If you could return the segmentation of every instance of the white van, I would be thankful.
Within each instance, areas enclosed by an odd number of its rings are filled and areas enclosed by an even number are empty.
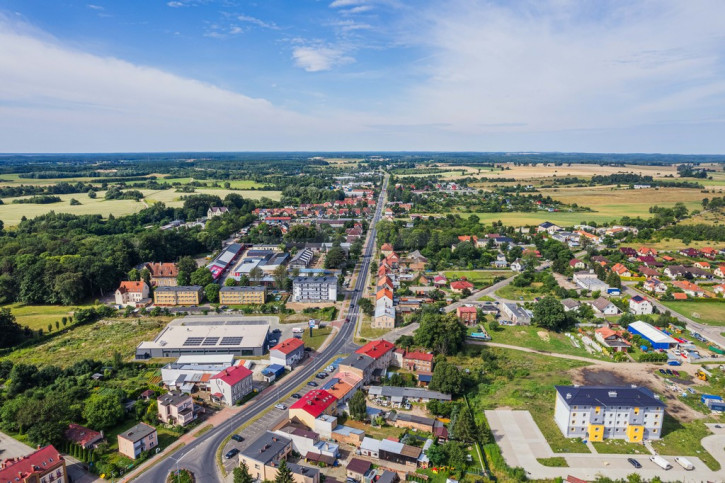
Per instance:
[[[686,458],[682,457],[675,457],[675,462],[676,462],[685,469],[689,471],[694,469],[695,468],[693,464]]]
[[[660,456],[656,455],[654,456],[650,456],[650,461],[651,461],[659,466],[665,470],[669,470],[673,468],[673,466],[665,459]]]
[[[293,328],[292,332],[296,334],[300,334],[304,333],[304,329],[302,328]]]

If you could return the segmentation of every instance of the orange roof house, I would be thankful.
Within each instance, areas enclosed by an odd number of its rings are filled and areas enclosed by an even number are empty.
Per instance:
[[[383,288],[378,291],[376,295],[376,300],[378,300],[382,298],[387,298],[391,300],[393,300],[393,292],[387,288]]]

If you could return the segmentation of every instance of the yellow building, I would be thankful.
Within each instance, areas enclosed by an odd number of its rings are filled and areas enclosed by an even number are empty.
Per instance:
[[[187,306],[198,305],[202,302],[203,296],[203,288],[200,286],[162,286],[155,289],[154,294],[154,304],[158,306]]]
[[[225,305],[260,305],[266,303],[266,287],[262,286],[243,287],[237,286],[226,286],[221,288],[219,295],[219,303]]]

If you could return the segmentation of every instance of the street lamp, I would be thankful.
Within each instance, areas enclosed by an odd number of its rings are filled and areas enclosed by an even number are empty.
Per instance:
[[[197,448],[192,448],[192,449],[183,454],[179,457],[178,458],[174,458],[174,457],[169,455],[168,457],[174,461],[175,461],[176,467],[176,479],[178,483],[179,477],[179,464],[182,459],[187,455],[195,450]]]

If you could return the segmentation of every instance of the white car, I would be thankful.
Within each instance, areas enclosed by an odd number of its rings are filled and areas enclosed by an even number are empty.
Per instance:
[[[274,407],[280,410],[285,410],[288,408],[283,404],[275,404],[275,406]]]

